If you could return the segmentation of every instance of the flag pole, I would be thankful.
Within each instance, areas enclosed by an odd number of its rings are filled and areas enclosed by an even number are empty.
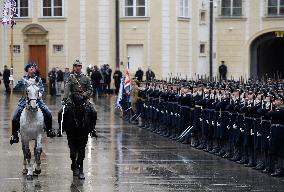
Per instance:
[[[10,61],[11,66],[10,71],[10,77],[9,77],[11,88],[11,92],[13,92],[13,85],[14,81],[13,74],[13,67],[14,69],[13,64],[13,55],[14,51],[13,47],[14,49],[13,40],[14,39],[13,36],[14,32],[13,28],[13,24],[11,27],[11,35],[10,50],[10,58],[11,56]]]

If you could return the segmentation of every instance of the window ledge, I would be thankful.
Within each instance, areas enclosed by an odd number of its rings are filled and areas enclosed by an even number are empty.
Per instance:
[[[137,21],[149,21],[150,19],[150,17],[120,17],[120,20],[123,21],[134,21],[132,20]]]
[[[29,22],[32,21],[32,18],[28,17],[24,17],[20,18],[22,17],[15,18],[14,16],[14,20],[17,22],[20,21],[21,23],[21,21],[25,22]]]
[[[284,20],[284,16],[266,16],[261,18],[263,19],[261,20],[265,21],[278,20]]]
[[[51,21],[49,20],[56,21],[65,21],[68,19],[65,17],[41,17],[37,19],[40,21]]]
[[[240,16],[239,17],[235,16],[234,17],[232,16],[233,17],[229,16],[220,16],[216,18],[216,21],[225,20],[229,20],[233,21],[231,20],[238,21],[245,21],[248,19],[246,17]]]
[[[189,21],[192,20],[188,17],[178,17],[178,21]]]

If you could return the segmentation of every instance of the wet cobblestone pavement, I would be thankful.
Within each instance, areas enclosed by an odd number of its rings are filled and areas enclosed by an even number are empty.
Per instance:
[[[42,160],[42,173],[32,181],[27,181],[25,176],[21,174],[22,166],[23,156],[20,144],[9,145],[9,139],[11,132],[11,116],[20,95],[6,96],[1,93],[0,100],[0,175],[0,192],[40,191],[61,192],[71,191],[77,192],[81,191],[88,192],[100,191],[104,192],[121,191],[125,192],[132,191],[136,192],[155,191],[261,191],[265,192],[274,191],[284,191],[284,178],[273,178],[259,172],[192,148],[152,133],[125,122],[119,117],[119,113],[114,111],[114,97],[103,98],[96,102],[96,107],[98,111],[98,118],[97,127],[99,134],[99,139],[95,140],[90,138],[86,150],[86,158],[84,162],[84,168],[86,179],[85,181],[80,181],[72,176],[70,168],[69,150],[66,137],[49,139],[44,138]],[[60,107],[61,98],[48,96],[45,101],[53,114],[53,124],[55,129],[58,129],[57,120],[57,113]]]

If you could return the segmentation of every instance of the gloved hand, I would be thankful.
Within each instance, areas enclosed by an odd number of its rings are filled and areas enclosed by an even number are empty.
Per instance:
[[[11,135],[10,139],[10,143],[11,145],[15,143],[18,143],[19,141],[19,137],[15,135]]]
[[[90,135],[92,138],[96,138],[97,140],[98,137],[96,129],[93,129],[90,133]]]
[[[63,98],[61,102],[62,105],[66,105],[67,101],[67,98]]]

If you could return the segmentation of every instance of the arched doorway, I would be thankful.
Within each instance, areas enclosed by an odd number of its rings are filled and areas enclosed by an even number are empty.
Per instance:
[[[269,77],[277,79],[277,78],[284,77],[284,33],[280,32],[270,32],[261,35],[255,39],[252,43],[250,48],[251,54],[250,76],[254,78],[267,78]]]
[[[24,41],[25,59],[26,63],[29,62],[35,63],[38,65],[39,73],[44,82],[47,76],[48,64],[48,37],[47,39],[48,32],[43,26],[36,24],[29,24],[22,30],[24,37]]]

